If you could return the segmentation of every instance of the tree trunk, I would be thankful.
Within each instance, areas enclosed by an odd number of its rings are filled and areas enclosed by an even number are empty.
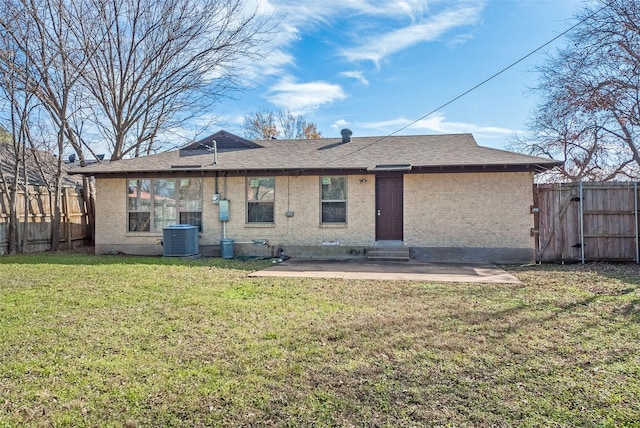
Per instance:
[[[8,242],[8,246],[7,250],[9,254],[16,254],[18,247],[18,224],[17,205],[16,207],[17,199],[17,184],[15,183],[10,187],[9,202],[9,219]]]
[[[22,224],[22,241],[20,247],[20,252],[24,253],[28,251],[28,241],[29,236],[28,232],[29,226],[29,217],[30,212],[29,203],[29,198],[30,196],[28,183],[26,183],[24,189],[24,220]]]
[[[51,251],[58,251],[60,244],[60,236],[61,214],[61,185],[59,177],[56,177],[56,181],[54,185],[52,202],[51,209],[52,207],[51,222]]]
[[[26,146],[23,145],[22,167],[23,183],[24,219],[22,225],[22,240],[19,246],[19,252],[24,253],[28,251],[28,244],[29,208],[29,175],[26,163],[26,155],[27,151]]]
[[[95,245],[95,196],[94,185],[91,179],[83,175],[83,181],[82,194],[85,207],[85,211],[87,216],[87,232],[90,243],[90,245]]]
[[[55,175],[53,194],[54,195],[51,207],[52,211],[51,224],[51,251],[57,251],[60,246],[61,213],[61,208],[62,176],[62,169],[63,141],[60,133],[59,139],[57,163],[57,167]]]
[[[14,168],[12,172],[13,177],[12,178],[13,183],[9,186],[4,186],[8,189],[9,209],[8,254],[15,254],[18,249],[18,231],[17,196],[18,192],[19,168],[20,161],[19,156],[19,152],[16,151]]]

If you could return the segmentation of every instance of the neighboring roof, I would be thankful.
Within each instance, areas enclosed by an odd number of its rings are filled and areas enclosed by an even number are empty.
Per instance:
[[[54,183],[57,166],[57,158],[49,152],[40,150],[27,149],[26,155],[26,167],[28,174],[28,179],[29,185],[37,186],[41,186]],[[7,181],[13,180],[13,170],[16,160],[15,153],[11,144],[0,144],[0,167]],[[68,175],[69,169],[67,165],[62,164],[62,185],[66,187],[75,187],[83,182],[77,177],[72,177]],[[19,174],[18,180],[21,184],[23,180],[22,168]],[[37,158],[40,162],[35,162]]]
[[[183,153],[187,152],[205,150],[211,151],[215,147],[218,152],[256,148],[262,147],[261,146],[250,140],[245,139],[222,130],[180,149]]]
[[[280,174],[359,173],[380,170],[388,171],[397,170],[412,172],[531,171],[541,172],[563,164],[559,161],[479,146],[471,134],[451,134],[445,135],[390,136],[386,137],[354,137],[343,143],[341,138],[255,141],[256,148],[246,149],[245,143],[219,150],[215,155],[212,150],[201,150],[199,155],[190,150],[187,156],[179,150],[145,157],[116,161],[101,165],[93,165],[73,170],[72,173],[101,176],[148,175],[161,173],[204,174],[219,172],[230,174],[242,174],[264,172],[276,175]],[[188,149],[197,149],[191,145]]]

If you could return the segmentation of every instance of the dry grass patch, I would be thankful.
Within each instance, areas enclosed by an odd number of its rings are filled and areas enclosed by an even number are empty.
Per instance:
[[[637,265],[538,266],[506,268],[524,284],[507,285],[358,281],[281,278],[246,278],[247,272],[267,265],[260,262],[62,255],[0,258],[0,317],[4,332],[0,336],[0,426],[334,426],[633,426],[640,418],[640,283]]]

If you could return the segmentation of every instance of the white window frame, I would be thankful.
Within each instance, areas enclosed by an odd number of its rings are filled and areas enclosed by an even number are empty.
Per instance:
[[[246,224],[275,224],[275,199],[276,185],[274,176],[253,176],[249,177],[246,177]],[[261,205],[266,206],[271,205],[271,216],[270,220],[264,221],[253,219],[254,215],[252,205],[256,207]],[[272,184],[271,186],[264,186],[261,183],[262,180],[270,180]],[[265,187],[266,191],[260,194],[260,187]],[[260,217],[265,216],[259,212],[254,213]]]
[[[348,180],[347,176],[321,176],[319,190],[320,188],[320,224],[326,225],[337,224],[347,224],[348,214]],[[344,199],[324,199],[324,195],[323,186],[327,185],[327,180],[332,181],[336,179],[340,179],[344,180]],[[344,203],[344,221],[326,221],[324,217],[325,212],[324,207],[325,203],[333,203],[331,204],[340,203]]]

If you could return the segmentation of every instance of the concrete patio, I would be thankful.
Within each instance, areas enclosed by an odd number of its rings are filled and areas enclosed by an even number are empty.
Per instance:
[[[413,260],[404,262],[382,261],[377,262],[362,260],[338,260],[293,259],[250,274],[251,277],[286,277],[319,278],[359,279],[366,280],[393,280],[435,282],[488,283],[520,283],[520,281],[512,275],[492,264],[434,263]]]

